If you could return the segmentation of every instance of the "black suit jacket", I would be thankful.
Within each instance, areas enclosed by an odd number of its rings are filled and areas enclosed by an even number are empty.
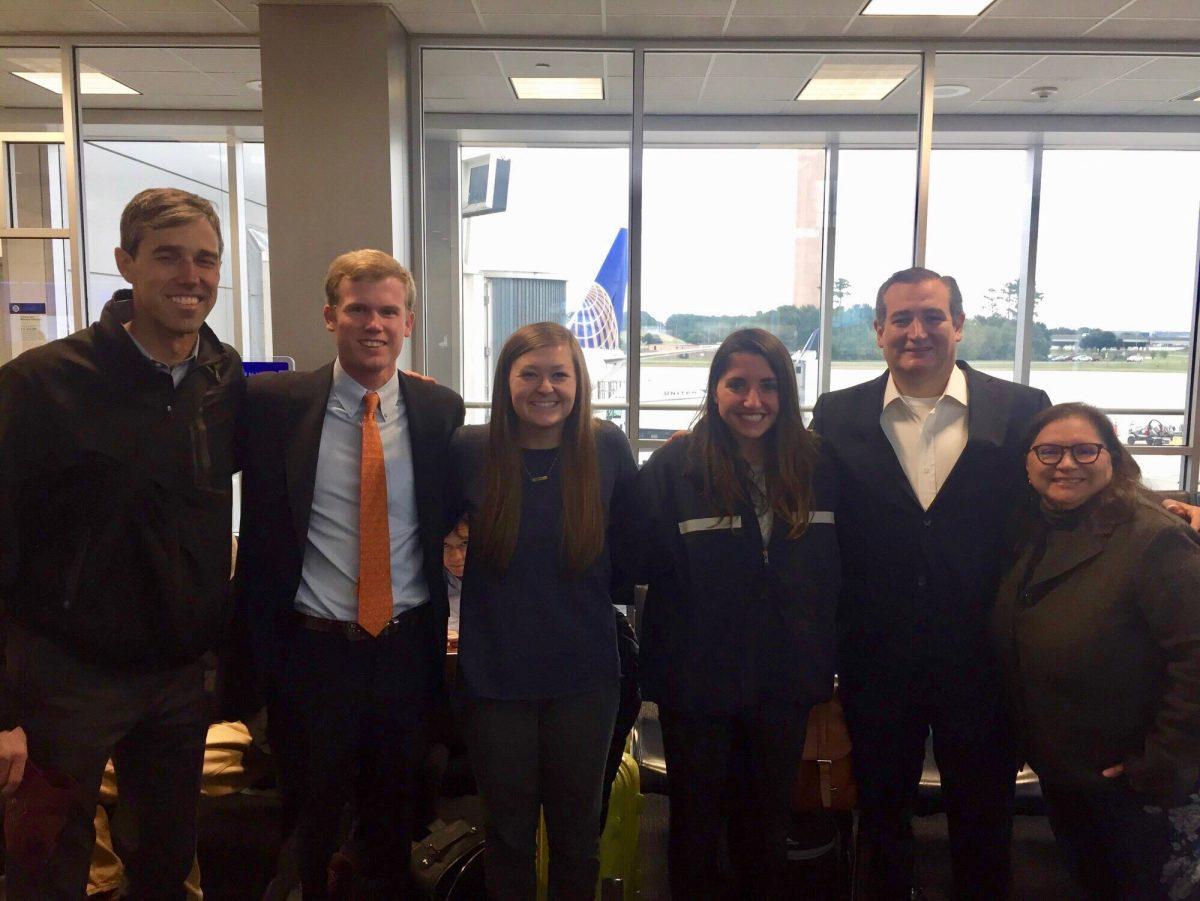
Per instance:
[[[242,510],[236,578],[238,621],[234,627],[243,639],[238,656],[243,679],[247,671],[245,656],[252,655],[254,673],[263,700],[270,702],[278,680],[281,629],[286,625],[300,583],[322,428],[332,381],[332,363],[313,372],[261,374],[249,380],[239,446],[242,465]],[[442,542],[449,528],[446,495],[449,438],[465,417],[462,398],[445,387],[400,373],[399,380],[409,426],[424,572],[431,600],[440,613],[428,640],[444,644],[448,604],[442,564]],[[233,687],[234,708],[246,708],[245,685]]]
[[[1050,403],[1044,391],[996,379],[959,362],[968,383],[968,444],[927,512],[922,508],[879,422],[889,373],[863,384],[820,396],[812,423],[837,467],[841,491],[836,517],[844,571],[839,617],[841,676],[852,689],[868,683],[882,691],[905,691],[905,685],[933,674],[946,692],[978,681],[958,678],[965,672],[996,676],[986,632],[1006,549],[1006,526],[1025,483],[1022,440],[1034,415]]]

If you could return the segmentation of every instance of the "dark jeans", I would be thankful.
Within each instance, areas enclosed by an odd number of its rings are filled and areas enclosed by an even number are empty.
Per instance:
[[[20,724],[27,734],[30,759],[41,768],[56,767],[77,781],[82,803],[71,812],[49,866],[39,873],[26,872],[12,858],[6,861],[6,896],[15,901],[84,898],[95,835],[93,823],[103,769],[111,756],[120,788],[120,803],[133,828],[124,862],[133,897],[157,900],[185,897],[184,882],[193,864],[196,842],[196,815],[207,726],[203,668],[200,662],[162,671],[130,671],[89,664],[48,639],[10,623],[6,625],[6,683],[16,702]]]
[[[667,771],[670,808],[668,859],[672,898],[692,901],[727,898],[768,899],[799,897],[787,883],[787,835],[790,818],[792,790],[797,777],[805,738],[808,709],[749,716],[716,716],[681,714],[659,707]],[[726,872],[722,865],[722,840],[727,840],[732,872]]]
[[[948,826],[955,898],[1007,898],[1011,882],[1011,837],[1015,768],[1009,726],[998,690],[943,692],[940,685],[889,685],[869,690],[844,688],[843,698],[852,741],[861,812],[859,845],[866,884],[866,897],[873,899],[907,898],[914,883],[914,847],[911,821],[924,760],[926,741],[932,729],[933,750],[941,778],[941,787]],[[958,683],[973,678],[964,673]]]
[[[531,701],[464,698],[462,726],[487,817],[486,877],[489,897],[495,901],[532,901],[537,897],[535,863],[539,807],[544,811],[550,853],[548,886],[550,901],[592,901],[597,883],[603,777],[618,706],[618,685],[615,681],[604,688],[566,697]]]
[[[420,789],[419,773],[428,745],[429,716],[445,642],[431,644],[435,615],[430,603],[411,610],[394,630],[378,638],[352,641],[337,633],[313,631],[294,623],[286,636],[280,694],[268,706],[271,745],[279,760],[285,834],[293,835],[305,899],[326,897],[328,861],[341,845],[343,816],[347,803],[354,800],[355,826],[350,843],[360,882],[384,898],[411,897],[409,861]]]
[[[1045,780],[1041,781],[1049,819],[1057,844],[1074,876],[1091,898],[1117,901],[1170,898],[1176,901],[1200,897],[1200,882],[1196,870],[1200,841],[1193,824],[1200,820],[1200,803],[1172,809],[1159,807],[1132,791],[1122,779],[1114,779],[1106,791],[1086,792],[1067,790]]]

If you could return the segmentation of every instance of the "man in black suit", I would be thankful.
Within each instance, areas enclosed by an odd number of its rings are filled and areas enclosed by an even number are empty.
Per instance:
[[[343,806],[353,798],[357,815],[353,845],[367,889],[383,897],[409,897],[407,874],[417,772],[425,754],[428,710],[439,688],[446,637],[447,599],[442,570],[442,541],[447,529],[443,492],[448,441],[465,416],[462,400],[450,390],[397,371],[395,362],[414,323],[415,286],[408,271],[386,253],[364,249],[343,255],[331,264],[326,283],[325,324],[336,340],[337,359],[315,372],[256,376],[248,386],[243,446],[243,508],[237,586],[252,645],[258,682],[267,703],[272,747],[280,761],[285,829],[294,834],[305,901],[326,896],[328,863],[339,845]]]
[[[1014,756],[1002,704],[996,663],[988,644],[986,627],[1004,554],[1006,521],[1025,483],[1022,440],[1033,416],[1051,403],[1043,391],[988,376],[955,359],[965,320],[961,294],[954,279],[915,267],[892,275],[878,291],[874,328],[889,370],[870,382],[821,396],[812,423],[837,465],[842,493],[836,516],[844,569],[839,670],[861,792],[863,843],[870,897],[907,898],[914,889],[911,817],[929,731],[943,782],[956,894],[960,897],[1002,897],[1008,892]]]

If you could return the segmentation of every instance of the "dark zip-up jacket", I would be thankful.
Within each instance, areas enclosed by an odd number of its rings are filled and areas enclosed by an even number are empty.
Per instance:
[[[83,658],[116,667],[165,668],[193,661],[211,646],[226,617],[229,588],[234,422],[246,386],[238,354],[202,326],[195,362],[179,387],[140,352],[122,325],[132,314],[131,292],[120,290],[105,307],[99,322],[68,337],[29,351],[0,369],[0,598],[5,618],[45,636]]]
[[[688,435],[659,448],[639,472],[640,542],[638,582],[648,584],[642,627],[640,670],[645,697],[679,713],[733,715],[808,706],[828,699],[832,692],[836,644],[835,615],[842,574],[834,522],[836,487],[832,467],[822,461],[814,474],[811,524],[798,539],[788,539],[786,524],[776,521],[765,550],[756,515],[748,502],[734,519],[722,517],[702,493],[700,475],[690,469],[688,455],[692,440]]]

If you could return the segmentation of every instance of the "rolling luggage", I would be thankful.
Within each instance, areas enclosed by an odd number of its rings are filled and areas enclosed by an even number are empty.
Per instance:
[[[597,898],[633,901],[637,898],[640,881],[638,849],[641,816],[644,800],[640,790],[640,777],[637,762],[627,751],[623,756],[612,785],[607,817],[600,841],[600,869]],[[537,863],[538,881],[538,901],[546,901],[549,853],[544,819],[539,826]]]

